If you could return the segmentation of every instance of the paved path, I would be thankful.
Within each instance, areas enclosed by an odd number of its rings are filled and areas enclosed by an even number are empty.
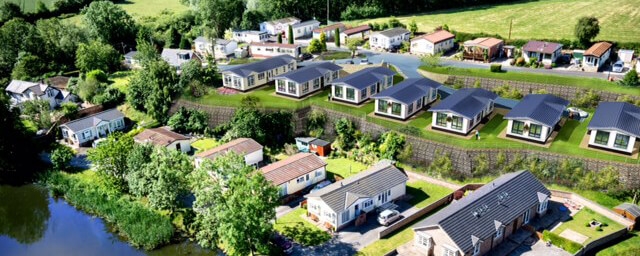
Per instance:
[[[423,181],[437,185],[448,188],[452,190],[456,190],[462,187],[461,185],[456,184],[437,179],[431,177],[416,173],[408,171],[405,171],[410,179],[414,179],[423,180]]]

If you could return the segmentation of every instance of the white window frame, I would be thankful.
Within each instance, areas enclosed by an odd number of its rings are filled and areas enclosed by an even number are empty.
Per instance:
[[[449,246],[445,244],[442,248],[442,255],[445,256],[458,256],[458,251]]]
[[[502,237],[504,232],[504,228],[505,228],[504,226],[500,226],[496,231],[495,236],[496,239]]]
[[[418,244],[423,247],[427,249],[427,250],[431,249],[432,246],[431,237],[427,235],[423,234],[419,234],[418,237]]]
[[[474,247],[473,250],[473,256],[475,256],[480,255],[481,249],[482,241],[478,241]]]
[[[526,224],[528,224],[530,221],[530,213],[531,209],[528,209],[524,212],[523,217],[523,225]]]
[[[548,198],[546,199],[538,205],[538,213],[542,213],[546,211],[547,210],[548,202]]]

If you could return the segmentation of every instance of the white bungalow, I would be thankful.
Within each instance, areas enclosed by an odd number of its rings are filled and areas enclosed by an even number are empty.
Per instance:
[[[385,67],[368,67],[345,77],[334,80],[332,84],[332,90],[331,94],[332,100],[340,101],[353,104],[360,104],[368,100],[369,98],[386,89],[393,86],[393,78],[395,72]]]
[[[25,102],[35,100],[45,100],[49,102],[50,108],[54,108],[60,105],[62,102],[73,101],[75,97],[66,90],[59,89],[44,83],[39,83],[16,80],[12,80],[5,89],[6,93],[10,96],[11,105],[17,106]]]
[[[271,21],[267,21],[260,23],[260,31],[262,32],[266,32],[271,35],[276,35],[281,33],[285,34],[288,29],[288,26],[300,23],[301,21],[300,19],[293,17],[286,17],[288,18],[284,18]]]
[[[585,51],[583,55],[583,68],[587,71],[594,72],[598,72],[601,68],[607,61],[609,57],[612,50],[612,44],[608,42],[598,42]]]
[[[541,143],[545,143],[561,119],[565,110],[569,103],[569,101],[553,95],[547,94],[528,94],[508,113],[504,117],[508,122],[506,133],[508,137],[513,137]]]
[[[438,30],[438,31],[425,35],[415,38],[411,40],[410,53],[418,55],[434,55],[438,53],[445,52],[453,48],[455,36],[449,32],[445,30]]]
[[[624,102],[601,102],[598,106],[595,113],[587,128],[590,136],[589,141],[589,146],[591,147],[629,154],[632,154],[635,148],[636,137],[640,137],[640,107]]]
[[[64,141],[72,147],[77,148],[84,146],[96,139],[106,137],[111,133],[125,129],[124,115],[121,112],[114,108],[65,123],[60,126],[61,131]]]
[[[266,32],[251,30],[241,30],[239,31],[234,31],[232,32],[232,36],[234,41],[250,43],[255,42],[264,42],[268,40],[270,35]]]
[[[246,165],[258,166],[263,160],[263,146],[254,140],[250,138],[238,138],[222,145],[216,147],[197,154],[195,156],[195,166],[199,167],[202,162],[206,159],[215,160],[219,156],[233,152],[243,157]]]
[[[397,48],[401,46],[403,42],[409,41],[410,35],[410,31],[406,29],[401,27],[397,27],[372,34],[371,33],[369,41],[371,49],[389,50],[393,48]]]
[[[260,169],[266,180],[279,188],[279,195],[284,196],[294,194],[321,181],[325,180],[326,176],[326,163],[319,157],[312,153],[298,153],[285,159],[266,166]]]
[[[320,22],[314,19],[291,25],[292,26],[293,38],[308,38],[312,37],[313,33],[313,30],[319,28],[320,24]],[[285,38],[289,38],[290,35],[288,33],[288,27],[285,33]]]
[[[266,58],[281,55],[288,55],[292,57],[297,58],[302,53],[302,49],[300,45],[294,44],[286,44],[258,42],[255,42],[250,44],[249,48],[249,52],[252,57],[257,58]]]
[[[530,41],[522,47],[522,55],[527,63],[533,58],[536,58],[540,62],[550,65],[551,63],[555,63],[556,59],[561,55],[562,44],[553,43],[540,41]]]
[[[183,135],[172,131],[167,127],[160,127],[158,128],[146,129],[134,137],[134,141],[141,144],[148,143],[154,145],[154,146],[165,147],[171,150],[177,150],[182,152],[187,153],[191,151],[191,146],[189,137]]]
[[[215,39],[215,47],[207,38],[200,36],[195,39],[194,42],[195,47],[195,51],[203,55],[210,55],[213,47],[214,51],[214,56],[217,58],[225,58],[229,55],[232,55],[237,47],[237,43],[236,41],[221,39]]]
[[[389,117],[396,119],[405,120],[409,118],[414,114],[420,111],[426,106],[436,100],[438,96],[438,89],[443,85],[428,78],[411,78],[405,80],[398,84],[379,93],[372,97],[375,101],[375,109],[374,114]]]
[[[275,77],[276,93],[281,95],[300,98],[320,90],[331,83],[334,80],[339,78],[339,73],[342,67],[330,62],[322,62],[310,64],[298,69]]]
[[[223,77],[223,86],[226,87],[242,91],[247,91],[266,84],[273,80],[274,77],[296,69],[297,67],[295,58],[288,55],[279,55],[261,61],[238,66],[232,68],[221,72]]]
[[[465,88],[457,91],[443,100],[436,106],[430,109],[433,113],[432,129],[436,129],[466,135],[476,126],[480,123],[483,118],[490,115],[494,108],[494,101],[499,96],[492,92],[479,88]]]
[[[319,39],[321,34],[324,32],[324,33],[326,37],[327,41],[332,41],[334,40],[334,36],[340,36],[338,35],[334,35],[336,29],[338,29],[339,33],[345,30],[346,28],[345,24],[339,23],[333,23],[335,24],[328,25],[323,27],[317,28],[313,30],[313,38],[315,39]]]

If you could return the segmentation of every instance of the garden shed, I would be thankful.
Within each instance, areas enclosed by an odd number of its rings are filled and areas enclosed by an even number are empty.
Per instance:
[[[628,203],[623,203],[623,204],[616,206],[614,209],[615,212],[630,220],[634,222],[634,227],[632,228],[636,229],[637,228],[636,224],[636,220],[640,217],[640,207],[637,206],[639,205]]]

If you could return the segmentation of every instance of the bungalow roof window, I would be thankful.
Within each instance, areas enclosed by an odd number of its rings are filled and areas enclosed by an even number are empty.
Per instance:
[[[187,60],[191,58],[190,57],[189,53],[178,53],[178,58],[183,60]]]

